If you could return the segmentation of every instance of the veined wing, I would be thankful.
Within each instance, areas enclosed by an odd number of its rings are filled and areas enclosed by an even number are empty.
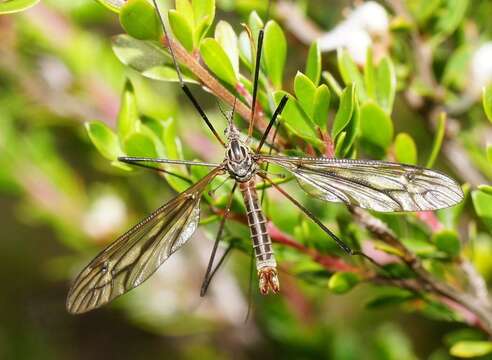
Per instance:
[[[199,218],[199,207],[201,195],[208,183],[220,172],[222,168],[216,168],[198,182],[158,209],[119,238],[100,253],[77,277],[69,292],[66,305],[69,313],[83,313],[99,307],[109,302],[115,298],[138,286],[157,270],[160,265],[173,253],[186,243],[198,226]]]
[[[451,178],[439,172],[421,167],[381,161],[317,158],[286,157],[280,156],[262,156],[261,160],[276,164],[293,173],[296,177],[301,187],[311,195],[326,201],[340,202],[382,212],[413,211],[419,211],[434,210],[451,206],[461,202],[463,198],[463,193],[460,186]]]

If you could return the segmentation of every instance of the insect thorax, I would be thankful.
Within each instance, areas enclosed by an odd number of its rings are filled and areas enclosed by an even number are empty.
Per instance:
[[[245,182],[251,179],[251,178],[256,172],[256,163],[253,158],[252,154],[247,146],[238,138],[231,138],[227,147],[225,156],[226,160],[227,169],[231,177],[240,182]]]

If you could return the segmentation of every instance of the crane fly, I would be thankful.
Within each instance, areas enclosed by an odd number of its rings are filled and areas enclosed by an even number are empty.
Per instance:
[[[186,243],[198,227],[200,214],[200,200],[203,192],[217,175],[228,175],[234,182],[224,214],[221,219],[211,256],[202,286],[202,297],[219,265],[213,270],[214,257],[231,207],[233,193],[238,186],[245,204],[247,221],[253,245],[260,290],[261,294],[277,293],[280,289],[276,262],[270,237],[267,230],[267,219],[262,211],[256,188],[257,176],[268,182],[316,223],[347,253],[352,255],[356,253],[324,225],[307,209],[270,179],[265,171],[261,169],[262,164],[275,164],[293,175],[302,189],[311,195],[325,201],[342,203],[382,212],[419,211],[435,210],[455,205],[463,199],[462,189],[453,179],[437,171],[415,166],[389,162],[308,157],[291,157],[279,155],[263,154],[261,150],[271,130],[287,101],[287,97],[282,98],[256,148],[252,149],[248,143],[251,136],[263,34],[260,29],[258,40],[252,108],[248,137],[244,137],[233,123],[231,114],[225,133],[226,141],[222,140],[184,82],[170,41],[169,48],[181,87],[201,116],[225,149],[224,162],[217,164],[201,162],[151,158],[119,157],[120,161],[145,167],[149,163],[203,166],[213,168],[207,175],[151,214],[120,237],[105,249],[82,270],[71,287],[67,300],[67,310],[72,313],[83,313],[99,307],[138,286],[154,273],[166,259]],[[154,0],[164,31],[164,36],[169,39],[162,17]]]

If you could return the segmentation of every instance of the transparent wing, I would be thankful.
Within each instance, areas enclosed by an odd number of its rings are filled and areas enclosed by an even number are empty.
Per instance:
[[[293,173],[304,190],[311,195],[326,201],[340,202],[382,212],[413,211],[419,211],[434,210],[451,206],[461,202],[463,198],[461,187],[451,178],[439,172],[424,168],[414,166],[388,162],[340,159],[288,157],[276,156],[262,156],[261,160],[276,164]]]
[[[119,238],[100,253],[77,277],[69,292],[66,305],[69,313],[83,313],[99,307],[139,285],[152,275],[165,260],[188,240],[197,228],[199,220],[199,205],[202,192],[207,185],[219,172],[221,168],[216,168],[198,182],[158,209]]]

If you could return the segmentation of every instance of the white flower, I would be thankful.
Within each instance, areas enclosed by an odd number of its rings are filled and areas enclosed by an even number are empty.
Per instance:
[[[344,21],[338,24],[335,28],[321,36],[318,40],[318,44],[321,51],[329,51],[341,48],[346,48],[357,64],[364,64],[368,47],[370,47],[373,41],[371,36],[381,36],[387,33],[389,25],[389,20],[388,15],[384,7],[373,1],[369,1],[354,9]]]
[[[121,198],[113,194],[105,194],[95,200],[91,205],[89,210],[86,214],[83,221],[83,228],[88,235],[94,238],[99,238],[111,235],[123,226],[126,218],[126,207]]]
[[[492,42],[485,43],[476,50],[472,56],[470,67],[470,88],[472,95],[480,95],[482,88],[492,82]]]

